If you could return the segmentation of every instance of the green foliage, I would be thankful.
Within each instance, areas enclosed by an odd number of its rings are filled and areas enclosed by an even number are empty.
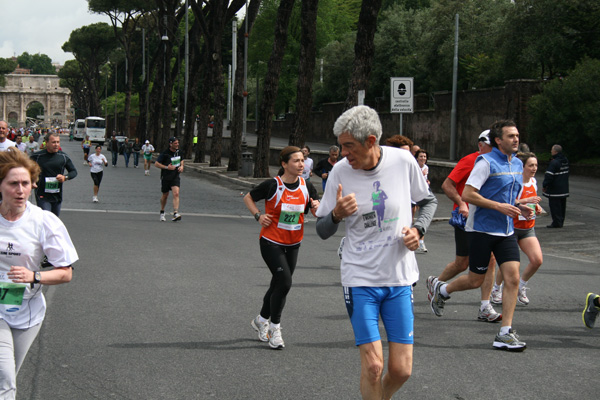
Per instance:
[[[545,148],[556,143],[560,143],[573,160],[597,156],[600,140],[600,60],[587,58],[582,61],[563,79],[555,79],[545,84],[542,93],[533,97],[528,104],[529,112],[532,117],[529,129],[530,134],[534,141]]]
[[[52,61],[50,57],[44,54],[37,53],[32,55],[27,52],[25,52],[17,57],[17,61],[20,67],[23,68],[30,69],[32,74],[56,75],[56,69],[52,65]]]
[[[0,86],[5,86],[6,84],[6,79],[4,75],[12,72],[16,69],[17,65],[18,64],[11,60],[13,59],[4,58],[0,58]]]
[[[101,100],[102,116],[107,115],[114,115],[115,107],[115,95],[112,95],[107,98]],[[117,114],[123,115],[125,107],[125,102],[126,94],[123,92],[117,92],[116,96],[117,102]],[[132,94],[131,99],[131,116],[134,117],[139,116],[139,94]]]

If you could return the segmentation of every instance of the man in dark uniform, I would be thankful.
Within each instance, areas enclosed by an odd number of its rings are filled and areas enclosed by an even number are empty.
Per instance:
[[[162,196],[160,202],[161,207],[160,214],[160,221],[166,221],[164,211],[169,194],[169,190],[173,192],[173,215],[172,222],[181,221],[181,216],[178,212],[179,203],[180,181],[180,173],[183,172],[183,166],[184,164],[179,151],[179,140],[175,137],[169,138],[169,148],[162,152],[158,157],[154,165],[161,170],[161,188]]]
[[[552,220],[552,224],[548,225],[547,228],[562,228],[564,223],[566,208],[566,201],[569,194],[569,161],[563,153],[561,145],[555,144],[551,148],[552,159],[548,166],[543,183],[543,195],[549,198],[549,204]]]
[[[58,217],[60,213],[63,189],[63,182],[74,179],[77,175],[77,171],[69,156],[60,150],[60,137],[58,133],[50,133],[45,140],[47,144],[45,149],[34,153],[30,158],[37,162],[41,169],[36,191],[36,201],[38,206],[43,209],[52,212]],[[65,176],[65,168],[68,172]]]

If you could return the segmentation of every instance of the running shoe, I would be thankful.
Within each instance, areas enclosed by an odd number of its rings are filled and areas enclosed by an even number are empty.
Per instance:
[[[175,222],[180,221],[182,217],[179,213],[175,212],[173,215],[172,221]]]
[[[419,242],[419,246],[415,251],[415,253],[421,254],[425,253],[429,252],[428,251],[423,240],[420,240]]]
[[[97,196],[93,196],[93,202],[95,203],[99,202],[98,197]]]
[[[591,329],[595,326],[595,321],[600,311],[600,308],[594,305],[594,300],[600,296],[595,293],[588,293],[586,298],[586,302],[585,307],[582,314],[582,319],[584,324],[587,328]]]
[[[502,284],[496,291],[495,287],[492,291],[490,299],[491,303],[495,304],[496,305],[501,305],[502,303]]]
[[[164,213],[160,213],[160,219],[161,223],[162,221],[166,221],[166,218]]]
[[[442,286],[446,284],[445,282],[437,280],[434,287],[433,295],[431,299],[430,304],[432,311],[435,315],[439,317],[443,316],[445,303],[450,297],[446,297],[441,294],[440,290]]]
[[[263,342],[267,342],[269,341],[268,334],[269,323],[268,321],[263,323],[259,321],[259,316],[256,317],[256,318],[251,321],[251,325],[258,334],[258,337],[259,341]]]
[[[281,335],[281,328],[279,327],[280,328],[275,328],[273,329],[269,328],[268,332],[269,346],[274,349],[282,349],[285,347],[284,342]]]
[[[502,320],[502,314],[496,312],[493,307],[489,302],[483,310],[480,309],[478,315],[478,320],[488,322],[498,322]]]
[[[519,287],[518,292],[517,300],[519,304],[524,305],[526,305],[525,306],[529,304],[529,300],[526,294],[527,287],[523,286],[524,287]]]
[[[497,334],[493,343],[493,347],[497,349],[501,349],[509,351],[518,352],[523,352],[526,348],[526,343],[521,341],[515,331],[514,332],[511,328],[506,335],[500,335],[500,333]]]
[[[434,288],[435,284],[437,281],[438,280],[436,276],[429,276],[427,279],[426,285],[428,293],[428,301],[432,301],[431,300],[433,296]]]

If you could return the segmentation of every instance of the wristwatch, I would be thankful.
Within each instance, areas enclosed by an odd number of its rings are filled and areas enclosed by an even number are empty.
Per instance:
[[[41,272],[37,271],[38,272],[34,272],[34,278],[33,283],[40,283],[42,278],[41,276]]]
[[[256,221],[259,221],[260,216],[261,216],[260,212],[258,212],[254,214],[254,219],[255,217]]]

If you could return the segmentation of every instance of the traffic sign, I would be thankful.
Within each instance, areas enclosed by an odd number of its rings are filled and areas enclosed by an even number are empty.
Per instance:
[[[413,94],[413,77],[392,77],[390,87],[391,91],[390,96],[390,113],[413,113],[414,109],[413,105],[414,101]]]

